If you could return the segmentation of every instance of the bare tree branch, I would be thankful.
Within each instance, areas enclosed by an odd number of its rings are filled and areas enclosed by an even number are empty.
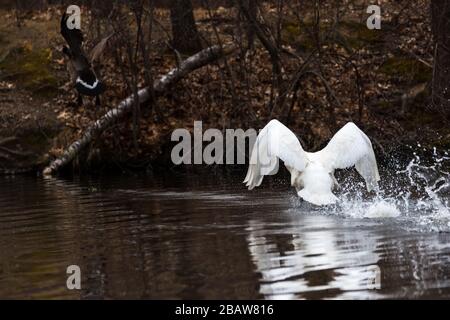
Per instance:
[[[68,164],[99,134],[107,129],[113,122],[122,117],[131,111],[135,102],[135,95],[133,94],[121,101],[117,107],[109,111],[86,130],[80,139],[72,143],[64,152],[61,156],[53,161],[44,169],[43,174],[48,176],[55,173]],[[154,82],[153,87],[154,94],[157,96],[163,94],[169,87],[177,82],[189,73],[214,61],[226,54],[232,53],[236,48],[233,46],[225,46],[223,49],[219,46],[212,46],[201,51],[185,60],[179,67],[173,69],[168,73]],[[140,105],[150,99],[150,88],[146,87],[138,91],[137,95]]]

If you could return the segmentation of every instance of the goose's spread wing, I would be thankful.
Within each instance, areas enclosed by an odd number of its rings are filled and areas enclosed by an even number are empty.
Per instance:
[[[370,139],[353,123],[349,122],[336,133],[325,148],[318,152],[319,158],[323,164],[332,169],[343,169],[355,165],[356,169],[364,179],[368,190],[370,191],[378,188],[378,182],[380,179],[376,160]]]
[[[277,120],[271,120],[261,131],[258,136],[252,151],[248,171],[244,181],[250,190],[260,185],[263,179],[264,175],[272,175],[278,172],[279,159],[283,160],[285,165],[294,168],[299,171],[303,171],[306,163],[306,155],[299,141],[293,132]]]
[[[105,37],[99,42],[96,45],[91,51],[89,55],[90,57],[90,62],[93,63],[101,56],[105,49],[108,43],[108,42],[113,35],[113,33],[111,33],[111,34]]]

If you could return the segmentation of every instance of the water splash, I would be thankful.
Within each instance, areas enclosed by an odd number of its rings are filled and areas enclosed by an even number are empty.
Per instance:
[[[316,212],[356,218],[370,218],[374,219],[391,218],[389,223],[395,223],[414,231],[427,231],[450,232],[450,157],[448,152],[440,153],[435,148],[428,152],[418,145],[423,154],[413,153],[413,157],[407,165],[395,164],[395,168],[381,170],[380,191],[375,195],[369,196],[365,191],[365,184],[358,176],[346,173],[337,180],[342,180],[338,196],[341,200],[339,204],[326,208],[316,208]]]
[[[395,204],[389,203],[385,201],[379,201],[381,202],[376,202],[369,206],[367,210],[367,212],[364,216],[364,217],[369,218],[394,218],[400,216],[401,212],[397,208]]]
[[[402,194],[401,198],[407,216],[416,220],[417,225],[433,231],[450,231],[450,157],[446,151],[443,155],[439,155],[435,147],[432,153],[431,160],[422,159],[416,152],[413,158],[404,170],[397,170],[396,175],[406,177],[408,186]]]

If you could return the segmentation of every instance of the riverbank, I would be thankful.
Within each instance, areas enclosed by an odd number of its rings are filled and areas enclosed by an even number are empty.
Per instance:
[[[272,108],[273,94],[270,89],[273,82],[270,58],[263,46],[257,42],[254,50],[244,57],[238,54],[189,74],[171,92],[116,123],[93,142],[68,170],[83,171],[106,169],[127,169],[140,170],[163,166],[172,167],[170,152],[173,144],[170,140],[171,132],[178,128],[193,129],[194,120],[203,120],[203,128],[234,129],[261,128],[272,118],[280,119],[301,137],[305,150],[319,150],[339,128],[348,121],[354,121],[371,137],[379,159],[389,158],[393,152],[408,153],[419,144],[431,153],[434,148],[445,153],[450,147],[450,127],[441,115],[427,107],[429,103],[431,71],[429,56],[429,30],[424,19],[402,28],[404,34],[425,33],[412,39],[395,38],[400,44],[392,49],[392,42],[396,31],[387,21],[382,31],[369,31],[350,15],[338,30],[335,51],[357,59],[350,61],[357,64],[360,85],[355,88],[355,79],[350,67],[341,66],[331,60],[323,61],[321,67],[326,69],[326,80],[332,91],[317,78],[307,77],[302,82],[299,91],[290,96],[282,109]],[[75,92],[71,87],[65,61],[61,51],[63,40],[59,33],[60,8],[54,7],[42,12],[36,12],[24,18],[20,27],[16,25],[12,11],[0,11],[0,147],[0,172],[38,172],[52,159],[59,156],[67,146],[78,138],[90,124],[130,94],[128,84],[124,82],[113,57],[106,54],[99,68],[108,88],[100,108],[96,108],[93,101],[86,99],[83,106],[77,106]],[[281,32],[285,46],[296,58],[286,60],[283,66],[286,77],[291,77],[314,49],[307,32],[287,16]],[[153,38],[152,45],[158,49],[151,52],[149,61],[154,78],[160,76],[177,65],[177,57],[164,44],[166,40],[160,35]],[[218,8],[214,13],[218,32],[224,42],[231,41],[229,18],[234,15],[232,9]],[[211,33],[207,12],[199,8],[195,12],[200,31],[204,34]],[[157,17],[166,27],[169,23],[167,10],[158,10]],[[145,74],[140,74],[139,87],[145,86]],[[88,34],[88,46],[95,42]]]

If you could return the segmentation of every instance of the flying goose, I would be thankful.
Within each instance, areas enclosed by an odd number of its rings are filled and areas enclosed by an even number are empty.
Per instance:
[[[96,105],[100,104],[99,95],[105,91],[105,85],[102,81],[98,79],[90,63],[95,60],[100,55],[104,48],[107,41],[111,36],[106,37],[95,46],[91,53],[90,59],[89,60],[82,47],[84,39],[83,35],[80,29],[69,29],[67,25],[68,16],[65,11],[61,20],[61,34],[69,45],[63,47],[63,53],[66,54],[70,61],[69,67],[74,79],[76,89],[78,93],[78,104],[82,105],[82,95],[91,96],[96,96]]]
[[[283,162],[291,175],[291,184],[296,190],[299,197],[315,205],[325,205],[335,203],[338,199],[332,192],[333,187],[337,186],[337,182],[334,176],[334,170],[348,168],[354,166],[360,175],[364,178],[368,191],[378,189],[379,174],[375,156],[370,139],[354,123],[349,122],[336,133],[325,148],[317,152],[312,153],[304,151],[299,141],[293,132],[277,120],[271,120],[259,133],[252,151],[248,171],[244,181],[250,190],[257,186],[261,185],[264,176],[277,174],[280,158]]]

